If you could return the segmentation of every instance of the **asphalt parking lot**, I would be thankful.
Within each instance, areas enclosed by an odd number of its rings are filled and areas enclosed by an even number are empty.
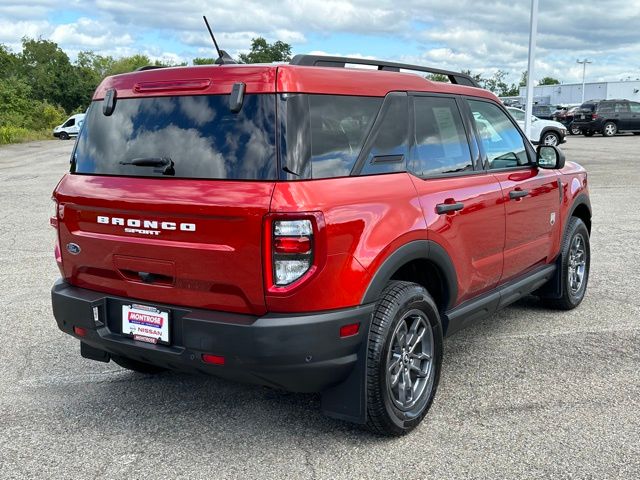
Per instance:
[[[172,373],[152,376],[131,373],[116,366],[81,359],[78,341],[58,331],[51,312],[49,290],[58,273],[52,250],[54,232],[48,225],[51,192],[68,165],[72,142],[48,141],[0,147],[0,280],[0,478],[128,478],[412,478],[640,478],[640,167],[640,136],[597,138],[571,137],[563,147],[569,160],[578,161],[588,168],[593,207],[592,268],[589,289],[582,307],[568,313],[545,310],[531,297],[447,340],[440,388],[430,414],[416,432],[395,440],[376,437],[358,427],[322,417],[317,396],[289,394],[210,378]]]

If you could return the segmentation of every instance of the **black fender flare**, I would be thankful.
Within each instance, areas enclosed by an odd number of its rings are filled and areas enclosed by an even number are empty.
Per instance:
[[[416,240],[405,244],[395,250],[392,254],[387,257],[374,274],[361,300],[361,304],[366,304],[376,302],[385,287],[395,272],[404,265],[413,260],[428,260],[437,266],[442,273],[446,289],[445,297],[446,310],[451,309],[458,295],[457,275],[451,258],[442,246],[431,240]]]
[[[572,204],[565,219],[565,224],[563,228],[563,238],[566,230],[570,217],[574,215],[575,210],[580,206],[583,205],[588,209],[589,213],[589,217],[592,217],[592,211],[590,199],[587,193],[583,191],[577,195],[574,199]]]
[[[537,141],[538,143],[541,142],[544,136],[547,132],[551,131],[555,133],[559,136],[560,141],[562,141],[562,136],[558,128],[552,126],[548,126],[543,128],[540,134],[540,138]]]

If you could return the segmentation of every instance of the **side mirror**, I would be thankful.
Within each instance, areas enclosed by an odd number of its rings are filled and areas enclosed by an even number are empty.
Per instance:
[[[558,147],[549,145],[538,145],[537,150],[536,163],[539,168],[550,169],[562,169],[565,165],[565,155]]]

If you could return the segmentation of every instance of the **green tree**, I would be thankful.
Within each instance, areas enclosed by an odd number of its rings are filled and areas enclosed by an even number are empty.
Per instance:
[[[77,107],[79,102],[74,84],[75,79],[74,70],[67,55],[60,49],[56,43],[41,39],[35,40],[24,37],[22,42],[23,48],[22,52],[19,56],[20,64],[20,72],[26,79],[32,90],[31,97],[42,101],[46,100],[62,106],[65,110],[70,111]]]
[[[279,40],[270,45],[263,37],[258,37],[253,39],[252,40],[251,49],[249,53],[239,55],[239,59],[241,63],[262,63],[283,62],[287,62],[291,60],[291,45]]]
[[[443,82],[447,83],[450,82],[449,78],[447,75],[441,74],[429,74],[425,77],[429,80],[437,82]]]
[[[527,71],[523,71],[521,75],[521,78],[519,83],[519,87],[525,87],[527,84],[528,77],[528,73]]]
[[[7,49],[6,45],[0,44],[0,78],[7,78],[11,76],[15,75],[18,62],[18,57]]]
[[[197,57],[192,60],[193,65],[209,65],[214,64],[216,59],[214,58],[207,58]]]
[[[153,65],[162,66],[161,62],[158,61],[152,62],[148,56],[140,54],[137,54],[132,56],[119,58],[112,63],[108,71],[108,75],[112,75],[131,72],[141,67],[149,65]]]
[[[560,81],[552,77],[547,76],[538,81],[538,85],[556,85],[560,84]]]

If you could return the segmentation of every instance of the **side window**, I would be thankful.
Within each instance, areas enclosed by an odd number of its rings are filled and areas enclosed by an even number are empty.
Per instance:
[[[516,121],[524,121],[525,119],[525,112],[515,109],[508,109],[509,113],[513,116]]]
[[[629,107],[627,103],[625,102],[617,102],[615,105],[615,112],[618,113],[624,113],[629,112]]]
[[[488,102],[482,101],[468,100],[472,112],[476,127],[487,157],[489,169],[496,169],[523,166],[529,163],[524,141],[520,133],[506,114],[498,107]]]
[[[372,132],[374,138],[367,154],[366,161],[360,174],[376,174],[406,171],[408,152],[408,97],[404,95],[397,95],[391,94],[384,102],[381,113],[382,117]]]
[[[640,103],[635,102],[631,102],[629,103],[630,111],[633,113],[640,113]]]
[[[604,114],[607,113],[613,113],[614,111],[614,104],[609,102],[603,102],[602,104],[601,102],[597,108],[598,113]]]
[[[309,95],[309,104],[311,140],[312,174],[313,178],[322,178],[344,176],[348,176],[359,154],[367,134],[372,125],[382,100],[378,98],[343,96]]]
[[[63,126],[64,127],[70,127],[75,125],[75,119],[71,118],[73,119],[69,119]]]
[[[415,147],[413,163],[413,170],[419,175],[427,176],[474,170],[470,150],[460,113],[454,99],[450,98],[416,96],[414,100],[415,128]]]

